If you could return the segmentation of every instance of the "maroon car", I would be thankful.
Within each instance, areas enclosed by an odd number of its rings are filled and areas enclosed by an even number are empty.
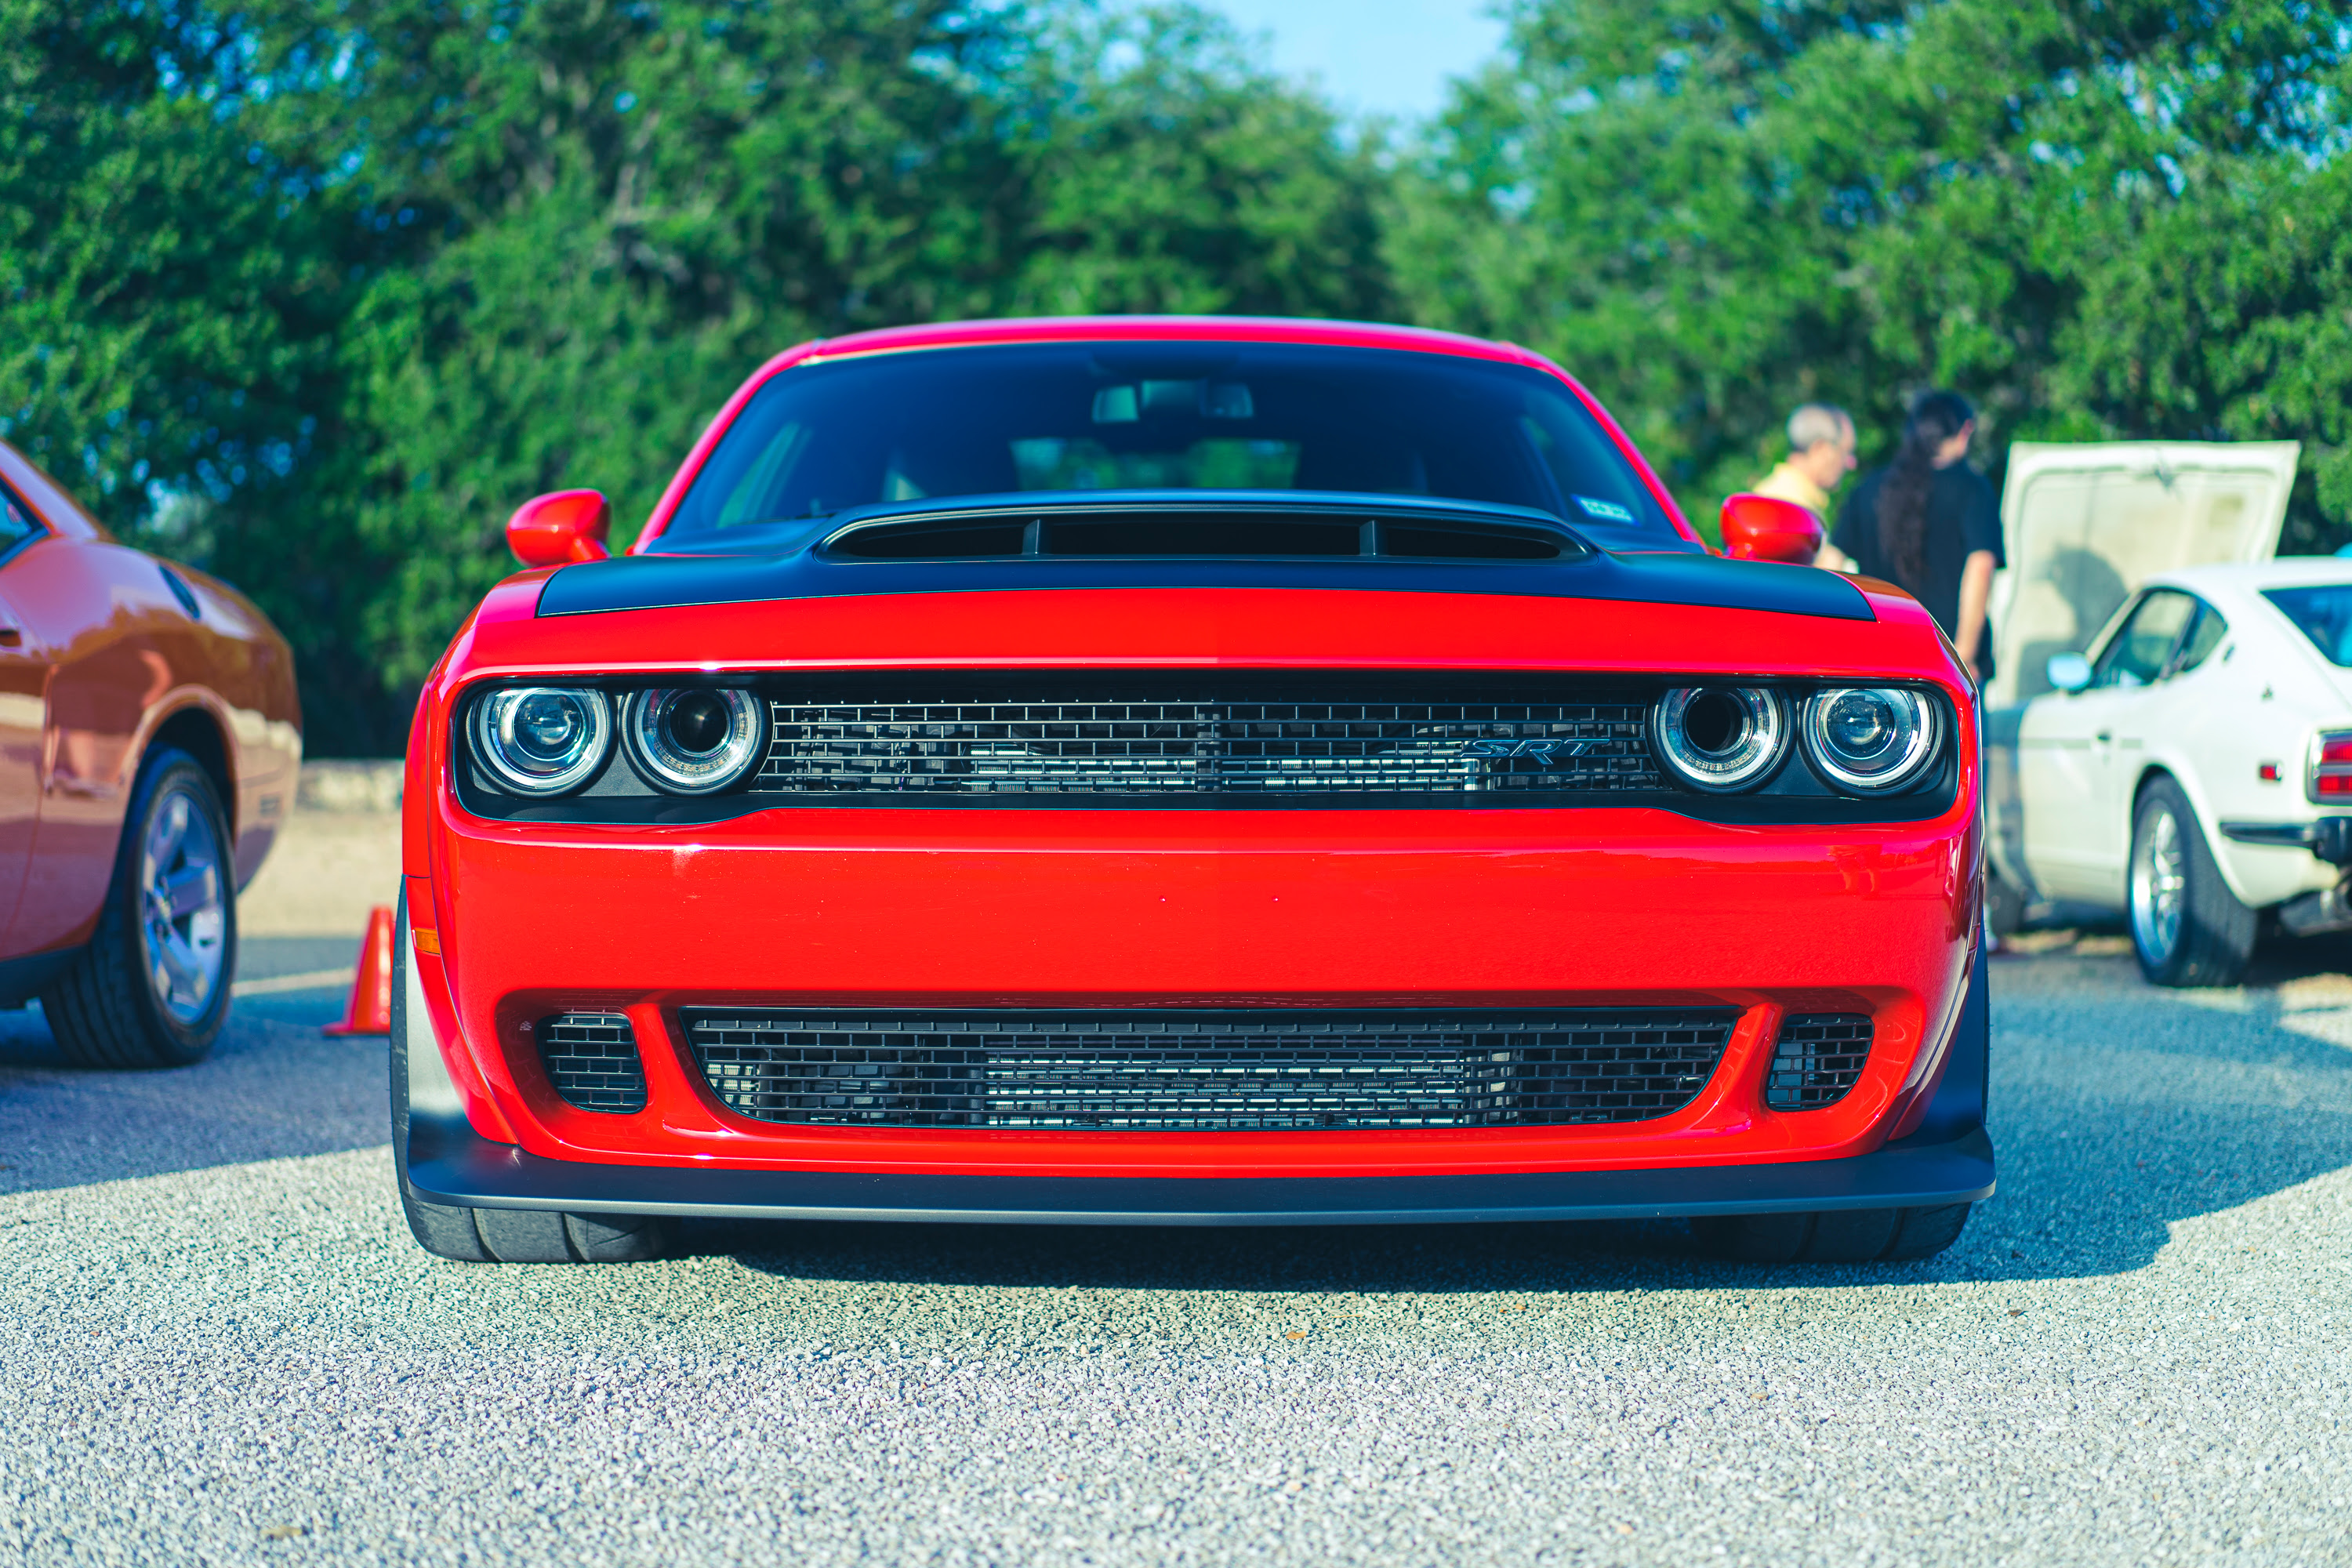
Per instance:
[[[196,1060],[210,1047],[225,1019],[236,954],[236,891],[257,871],[291,803],[300,758],[300,718],[289,646],[258,609],[225,583],[121,545],[34,464],[0,443],[0,1005],[18,1006],[37,994],[58,1046],[70,1059],[96,1067],[170,1066]]]

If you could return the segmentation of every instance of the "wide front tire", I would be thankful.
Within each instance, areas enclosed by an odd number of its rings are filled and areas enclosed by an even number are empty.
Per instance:
[[[2135,953],[2148,982],[2166,986],[2223,986],[2238,984],[2252,957],[2258,931],[2257,912],[2239,901],[2225,881],[2184,791],[2170,778],[2157,778],[2143,790],[2136,805],[2128,870],[2128,914]]]
[[[575,1214],[430,1203],[417,1196],[409,1179],[407,1163],[413,1129],[411,1053],[418,1053],[418,1070],[446,1079],[446,1069],[437,1059],[438,1047],[410,1003],[408,923],[404,895],[395,919],[394,966],[389,1056],[396,1178],[402,1207],[413,1237],[426,1252],[456,1261],[528,1263],[614,1263],[652,1260],[668,1254],[675,1224],[662,1216]],[[436,1052],[436,1059],[422,1059],[425,1051]],[[445,1080],[437,1092],[452,1094]]]
[[[1693,1234],[1704,1247],[1719,1256],[1746,1262],[1843,1264],[1917,1260],[1941,1253],[1958,1240],[1973,1205],[1957,1204],[1927,1207],[1704,1217],[1693,1221]]]
[[[93,937],[78,959],[40,994],[43,1011],[60,1051],[77,1065],[100,1068],[150,1068],[190,1065],[207,1054],[226,1021],[235,968],[236,938],[233,841],[226,816],[209,774],[187,753],[165,748],[146,758],[134,784],[106,898]]]

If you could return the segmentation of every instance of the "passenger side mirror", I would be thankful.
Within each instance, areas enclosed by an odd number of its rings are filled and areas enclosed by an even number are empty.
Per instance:
[[[1822,526],[1811,511],[1792,502],[1751,493],[1731,495],[1723,504],[1719,516],[1725,556],[1734,559],[1759,560],[1811,565],[1825,540]]]
[[[2090,685],[2094,673],[2091,664],[2082,653],[2063,652],[2050,657],[2045,667],[2050,684],[2055,689],[2071,694],[2084,689]]]
[[[552,492],[527,501],[513,513],[507,525],[507,540],[513,553],[526,566],[550,566],[606,559],[610,553],[604,543],[610,526],[610,504],[601,493],[591,489]]]

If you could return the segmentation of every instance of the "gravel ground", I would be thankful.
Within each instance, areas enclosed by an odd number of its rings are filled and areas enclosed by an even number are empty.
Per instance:
[[[391,1198],[379,1043],[321,1040],[341,997],[329,991],[244,996],[215,1060],[169,1076],[68,1073],[51,1056],[38,1013],[0,1015],[0,1552],[5,1562],[1237,1563],[1756,1563],[2352,1562],[2352,1436],[2343,1402],[2352,1370],[2352,982],[2305,963],[2244,992],[2158,995],[2096,942],[1995,971],[1996,1108],[2002,1186],[1953,1251],[1925,1265],[1775,1270],[1695,1259],[1673,1226],[1223,1234],[816,1226],[706,1227],[677,1261],[600,1269],[475,1267],[433,1261],[409,1242]],[[289,947],[268,961],[299,974],[326,953]]]

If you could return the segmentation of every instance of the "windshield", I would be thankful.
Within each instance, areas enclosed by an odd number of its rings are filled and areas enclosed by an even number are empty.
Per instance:
[[[793,368],[774,376],[744,408],[699,473],[667,529],[673,536],[827,517],[846,509],[939,498],[1169,488],[1365,492],[1506,504],[1548,511],[1601,534],[1647,534],[1654,548],[1680,542],[1660,508],[1603,429],[1558,379],[1529,367],[1416,352],[1287,344],[1118,342],[965,347],[862,356]]]
[[[2352,584],[2320,585],[2263,591],[2263,595],[2287,616],[2331,662],[2340,667],[2352,667]]]

